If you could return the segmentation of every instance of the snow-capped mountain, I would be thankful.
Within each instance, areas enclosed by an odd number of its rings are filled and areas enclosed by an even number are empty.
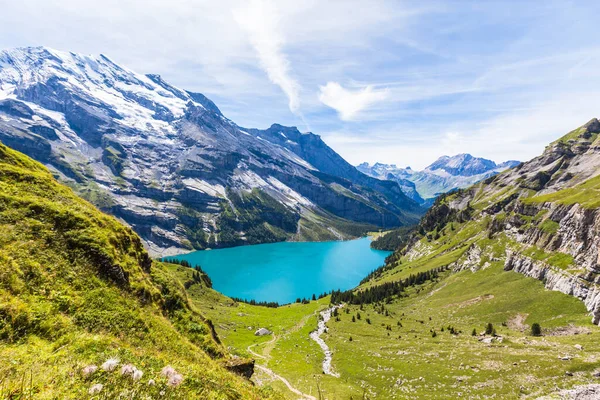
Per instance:
[[[140,235],[154,254],[169,254],[189,249],[291,239],[331,239],[352,237],[371,227],[391,227],[414,222],[423,210],[404,194],[396,182],[378,180],[361,173],[343,159],[314,134],[275,124],[266,130],[242,128],[224,116],[216,105],[202,94],[190,92],[171,86],[157,75],[141,75],[118,65],[105,56],[87,56],[38,47],[0,51],[0,141],[40,161],[87,199],[131,225]]]
[[[473,156],[469,154],[460,154],[453,156],[443,156],[421,171],[414,171],[410,167],[400,168],[393,164],[374,163],[372,166],[365,162],[357,166],[358,170],[377,179],[396,180],[408,196],[421,204],[427,204],[438,195],[459,188],[464,188],[519,164],[521,162],[512,160],[498,164],[491,160]],[[419,196],[425,200],[419,201]]]

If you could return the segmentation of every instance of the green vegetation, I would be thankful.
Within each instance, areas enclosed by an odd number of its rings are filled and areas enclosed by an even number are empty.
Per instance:
[[[541,336],[542,332],[542,330],[539,323],[536,322],[531,325],[531,334],[534,336]]]
[[[584,208],[593,209],[600,207],[600,176],[596,176],[574,187],[561,190],[556,192],[543,195],[530,197],[524,200],[525,204],[552,202],[565,205],[569,205],[577,203],[584,207]]]
[[[393,251],[400,248],[405,246],[408,242],[412,235],[413,229],[414,231],[414,226],[409,226],[396,229],[379,236],[371,242],[371,247],[375,249],[382,250]]]
[[[230,246],[244,244],[266,243],[284,241],[292,233],[296,232],[299,216],[293,213],[266,193],[255,188],[252,192],[238,192],[228,191],[228,198],[230,202],[223,202],[221,206],[223,210],[219,220],[219,245],[224,246]],[[241,231],[245,232],[244,240],[237,234]]]
[[[189,301],[184,285],[173,276],[170,266],[150,259],[133,231],[74,195],[70,189],[57,183],[43,166],[0,144],[0,373],[2,398],[23,399],[89,398],[88,391],[100,390],[98,396],[130,398],[165,390],[165,398],[268,398],[277,396],[267,387],[258,390],[241,377],[228,372],[226,368],[240,370],[247,361],[232,359],[215,334],[213,324]],[[100,366],[111,358],[119,359],[118,370],[111,372],[100,369],[93,371],[93,365]],[[171,364],[177,372],[173,382],[161,370]],[[200,278],[190,286],[206,286]],[[134,371],[142,370],[143,378],[134,378]],[[147,386],[148,379],[155,379],[156,386]],[[120,367],[131,363],[123,375]],[[199,272],[188,268],[191,275]]]
[[[374,285],[364,289],[355,290],[351,290],[343,292],[334,290],[331,294],[331,302],[334,304],[346,303],[353,304],[368,304],[391,300],[395,297],[401,295],[408,287],[420,285],[427,281],[436,280],[441,272],[446,270],[443,266],[432,270],[418,273],[400,281],[390,282],[386,282],[379,285]]]

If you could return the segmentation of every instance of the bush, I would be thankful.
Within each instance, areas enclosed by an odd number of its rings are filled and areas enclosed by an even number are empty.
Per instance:
[[[485,333],[486,335],[490,335],[494,333],[495,331],[493,326],[492,323],[488,323],[486,326]]]
[[[539,323],[533,323],[531,327],[531,334],[534,336],[541,336],[542,332],[542,331],[541,327]]]

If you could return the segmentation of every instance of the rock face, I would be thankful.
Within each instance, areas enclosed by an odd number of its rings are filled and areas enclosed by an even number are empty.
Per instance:
[[[600,290],[597,286],[582,278],[560,270],[543,262],[534,260],[528,257],[510,252],[507,255],[505,263],[505,270],[513,270],[524,275],[544,281],[545,287],[550,290],[555,290],[578,298],[583,301],[592,316],[592,322],[597,325],[600,324]]]
[[[466,188],[475,183],[490,177],[510,168],[517,166],[520,162],[512,160],[497,164],[493,161],[473,156],[469,154],[460,154],[451,157],[447,156],[441,157],[422,171],[415,171],[410,168],[399,168],[395,165],[376,163],[372,166],[367,163],[363,163],[357,166],[358,170],[376,178],[390,180],[396,180],[407,195],[421,204],[432,205],[432,199],[443,193],[459,188]]]
[[[385,228],[414,223],[422,212],[421,208],[404,194],[397,183],[375,179],[356,170],[323,142],[318,135],[275,124],[265,130],[243,128],[226,118],[215,104],[203,95],[185,91],[170,85],[157,75],[141,75],[120,66],[104,56],[86,56],[43,48],[24,48],[0,52],[0,141],[42,162],[80,194],[103,210],[120,218],[136,230],[154,255],[167,255],[187,250],[286,240],[350,238],[374,226]]]
[[[228,370],[237,374],[247,379],[250,379],[254,373],[255,360],[238,357],[231,359],[224,363],[224,367]]]

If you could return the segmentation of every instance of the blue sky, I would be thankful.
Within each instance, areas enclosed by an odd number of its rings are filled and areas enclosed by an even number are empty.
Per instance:
[[[548,142],[600,114],[600,36],[598,24],[600,1],[319,1],[226,0],[222,1],[91,0],[0,0],[0,48],[39,45],[89,54],[103,53],[117,62],[143,73],[158,73],[177,86],[206,94],[217,103],[226,115],[242,126],[264,128],[275,122],[315,132],[351,163],[382,161],[421,169],[441,155],[466,152],[500,161],[507,159],[526,160],[540,153]]]

